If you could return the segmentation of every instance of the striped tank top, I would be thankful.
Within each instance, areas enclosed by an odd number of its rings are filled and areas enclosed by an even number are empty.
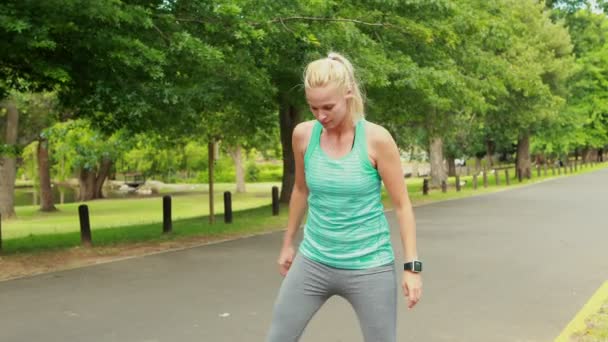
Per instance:
[[[381,200],[381,179],[378,172],[369,161],[365,133],[365,119],[357,121],[353,147],[347,155],[336,159],[330,157],[320,148],[320,139],[323,126],[316,120],[304,157],[305,179],[309,190],[307,219],[304,230],[304,237],[299,249],[302,254],[310,259],[332,267],[344,269],[365,269],[385,265],[394,261],[394,255],[390,240],[389,227]]]

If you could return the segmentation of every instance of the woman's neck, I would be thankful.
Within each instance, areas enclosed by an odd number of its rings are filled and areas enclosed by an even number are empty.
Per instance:
[[[350,116],[346,118],[337,126],[329,129],[325,128],[326,133],[330,136],[334,136],[338,137],[351,133],[355,130],[355,123],[351,116]]]

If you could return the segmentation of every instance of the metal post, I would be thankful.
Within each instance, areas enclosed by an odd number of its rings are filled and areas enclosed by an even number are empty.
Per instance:
[[[228,224],[228,223],[232,223],[233,219],[232,205],[231,194],[229,191],[225,191],[227,192],[224,192],[224,222]]]
[[[273,186],[272,189],[272,212],[273,216],[275,216],[279,215],[279,190],[277,186]]]
[[[171,196],[167,195],[166,195],[164,196],[163,197],[163,233],[167,234],[171,232],[172,230],[172,203]]]
[[[85,246],[92,246],[92,240],[90,224],[88,205],[80,205],[78,209],[79,213],[80,226],[81,236],[81,244]]]

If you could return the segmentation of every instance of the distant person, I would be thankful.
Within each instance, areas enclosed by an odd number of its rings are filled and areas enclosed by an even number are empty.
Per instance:
[[[394,206],[399,226],[405,257],[399,269],[403,268],[401,287],[411,309],[419,302],[422,292],[422,263],[418,260],[414,214],[403,177],[399,152],[394,140],[386,129],[364,119],[364,102],[350,62],[340,54],[330,53],[328,57],[314,61],[307,66],[304,75],[306,99],[316,120],[299,123],[294,130],[292,140],[296,168],[295,183],[291,197],[288,223],[278,261],[280,275],[285,276],[276,301],[267,342],[298,341],[310,319],[331,296],[337,295],[346,299],[356,311],[365,342],[396,342],[397,293],[394,252],[390,240],[389,227],[381,201],[381,182],[383,181]],[[294,239],[308,205],[308,212],[303,239],[296,255]]]

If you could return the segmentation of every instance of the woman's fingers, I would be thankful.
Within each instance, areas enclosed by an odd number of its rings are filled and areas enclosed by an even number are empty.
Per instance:
[[[279,272],[282,276],[286,276],[287,273],[292,263],[291,261],[287,260],[283,261],[279,261]]]
[[[419,275],[404,274],[402,285],[404,294],[404,296],[408,298],[408,308],[411,309],[418,303],[422,295],[422,282]]]

